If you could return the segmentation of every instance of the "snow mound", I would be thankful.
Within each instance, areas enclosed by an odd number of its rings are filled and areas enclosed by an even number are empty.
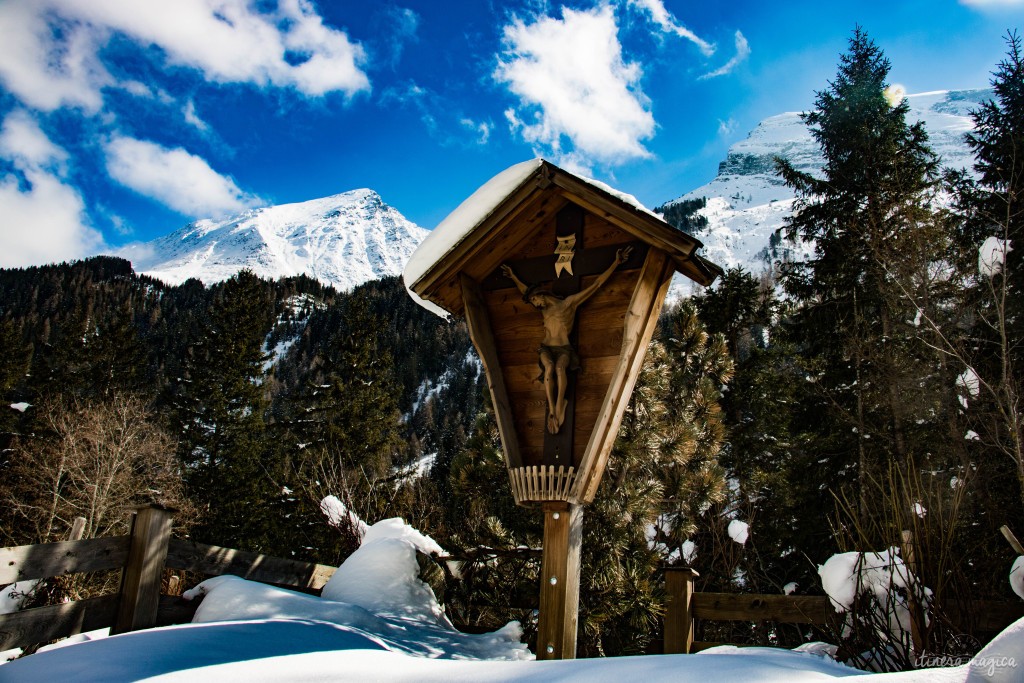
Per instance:
[[[380,521],[369,528],[361,546],[342,564],[324,587],[322,594],[323,599],[358,605],[372,612],[426,620],[440,624],[449,624],[431,588],[418,578],[419,570],[416,553],[420,546],[440,554],[441,550],[436,543],[406,525],[399,519]]]
[[[320,598],[230,576],[219,576],[207,580],[185,593],[186,599],[203,598],[192,622],[202,623],[248,620],[298,619],[326,623],[356,632],[378,643],[384,649],[425,657],[450,657],[464,659],[518,660],[533,658],[526,645],[520,642],[522,630],[516,621],[491,634],[464,634],[455,629],[445,615],[431,588],[420,580],[416,552],[444,555],[443,549],[432,539],[397,518],[380,521],[366,528],[362,544],[337,570],[325,586]]]
[[[1009,581],[1012,589],[1017,596],[1024,600],[1024,556],[1018,556],[1013,563],[1009,575]]]
[[[880,553],[870,553],[848,552],[834,555],[818,568],[824,590],[832,602],[836,612],[845,612],[851,610],[857,595],[862,592],[869,592],[881,601],[886,601],[892,586],[906,587],[909,571],[895,550],[891,548]]]
[[[346,528],[349,526],[354,529],[360,539],[364,538],[369,527],[356,513],[352,511],[336,496],[332,495],[328,495],[321,500],[320,509],[328,519],[329,524],[337,528]]]
[[[733,519],[730,522],[727,530],[728,534],[733,541],[742,545],[745,544],[748,538],[749,528],[748,524],[740,520]]]
[[[968,665],[968,674],[965,679],[965,683],[1019,683],[1024,677],[1024,619],[1020,619],[1006,628],[974,657]]]
[[[978,263],[979,273],[983,276],[990,278],[1002,271],[1005,262],[1006,256],[1013,249],[1009,240],[1004,240],[994,236],[989,236],[979,249]]]

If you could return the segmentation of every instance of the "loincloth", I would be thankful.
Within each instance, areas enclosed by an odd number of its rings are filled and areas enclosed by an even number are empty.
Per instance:
[[[540,373],[537,380],[543,382],[545,369],[543,362],[544,355],[547,355],[553,364],[557,364],[558,360],[563,357],[567,357],[569,361],[567,367],[567,371],[577,371],[580,367],[580,358],[578,354],[571,345],[553,346],[542,344],[538,347]]]

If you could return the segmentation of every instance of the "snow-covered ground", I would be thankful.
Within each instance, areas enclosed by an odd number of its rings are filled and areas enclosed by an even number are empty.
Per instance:
[[[464,634],[451,627],[430,588],[418,579],[417,551],[444,554],[435,542],[396,518],[365,526],[362,546],[345,561],[325,587],[321,598],[227,576],[211,578],[185,594],[192,599],[203,598],[192,623],[113,636],[80,637],[0,666],[0,683],[159,681],[163,682],[360,681],[578,681],[589,683],[632,681],[665,681],[806,683],[869,675],[873,682],[936,683],[1012,682],[1024,680],[1024,619],[1012,625],[971,661],[957,666],[891,674],[867,674],[827,658],[825,644],[810,644],[798,651],[764,648],[717,647],[697,654],[538,662],[520,640],[521,630],[515,621],[491,634]],[[329,515],[352,515],[336,499],[325,506]]]

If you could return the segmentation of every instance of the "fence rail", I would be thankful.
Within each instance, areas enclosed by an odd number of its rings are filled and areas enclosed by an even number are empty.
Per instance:
[[[168,568],[189,571],[209,575],[220,575],[229,574],[259,582],[319,592],[337,569],[331,566],[276,557],[171,538],[165,563]]]
[[[123,568],[127,562],[130,536],[119,536],[102,538],[0,548],[0,585],[24,580],[49,578],[66,574],[91,572]]]
[[[686,568],[667,568],[666,575],[665,653],[691,653],[726,643],[695,641],[696,620],[701,619],[712,621],[772,621],[778,623],[808,624],[838,629],[842,618],[834,609],[829,598],[824,596],[797,596],[770,594],[736,594],[695,592],[694,585],[698,573]],[[980,633],[997,633],[1024,616],[1024,604],[977,600],[966,603],[947,601],[941,605],[942,612],[953,622]]]
[[[191,621],[197,607],[196,603],[160,593],[165,569],[191,572],[207,576],[230,575],[311,593],[318,593],[335,571],[334,567],[170,538],[173,510],[148,505],[136,511],[130,535],[0,548],[0,585],[29,580],[43,580],[58,576],[104,571],[121,570],[121,580],[118,592],[56,605],[34,608],[0,616],[0,650],[25,647],[92,630],[107,628],[116,633]]]

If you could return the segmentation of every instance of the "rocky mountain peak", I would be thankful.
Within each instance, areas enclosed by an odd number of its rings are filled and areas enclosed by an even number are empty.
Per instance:
[[[409,221],[371,189],[363,188],[309,201],[251,209],[223,220],[201,219],[156,240],[123,249],[119,255],[132,260],[135,270],[173,284],[195,277],[208,284],[229,278],[243,268],[249,268],[262,277],[273,279],[304,274],[342,290],[348,290],[367,281],[400,274],[406,261],[428,232]]]

